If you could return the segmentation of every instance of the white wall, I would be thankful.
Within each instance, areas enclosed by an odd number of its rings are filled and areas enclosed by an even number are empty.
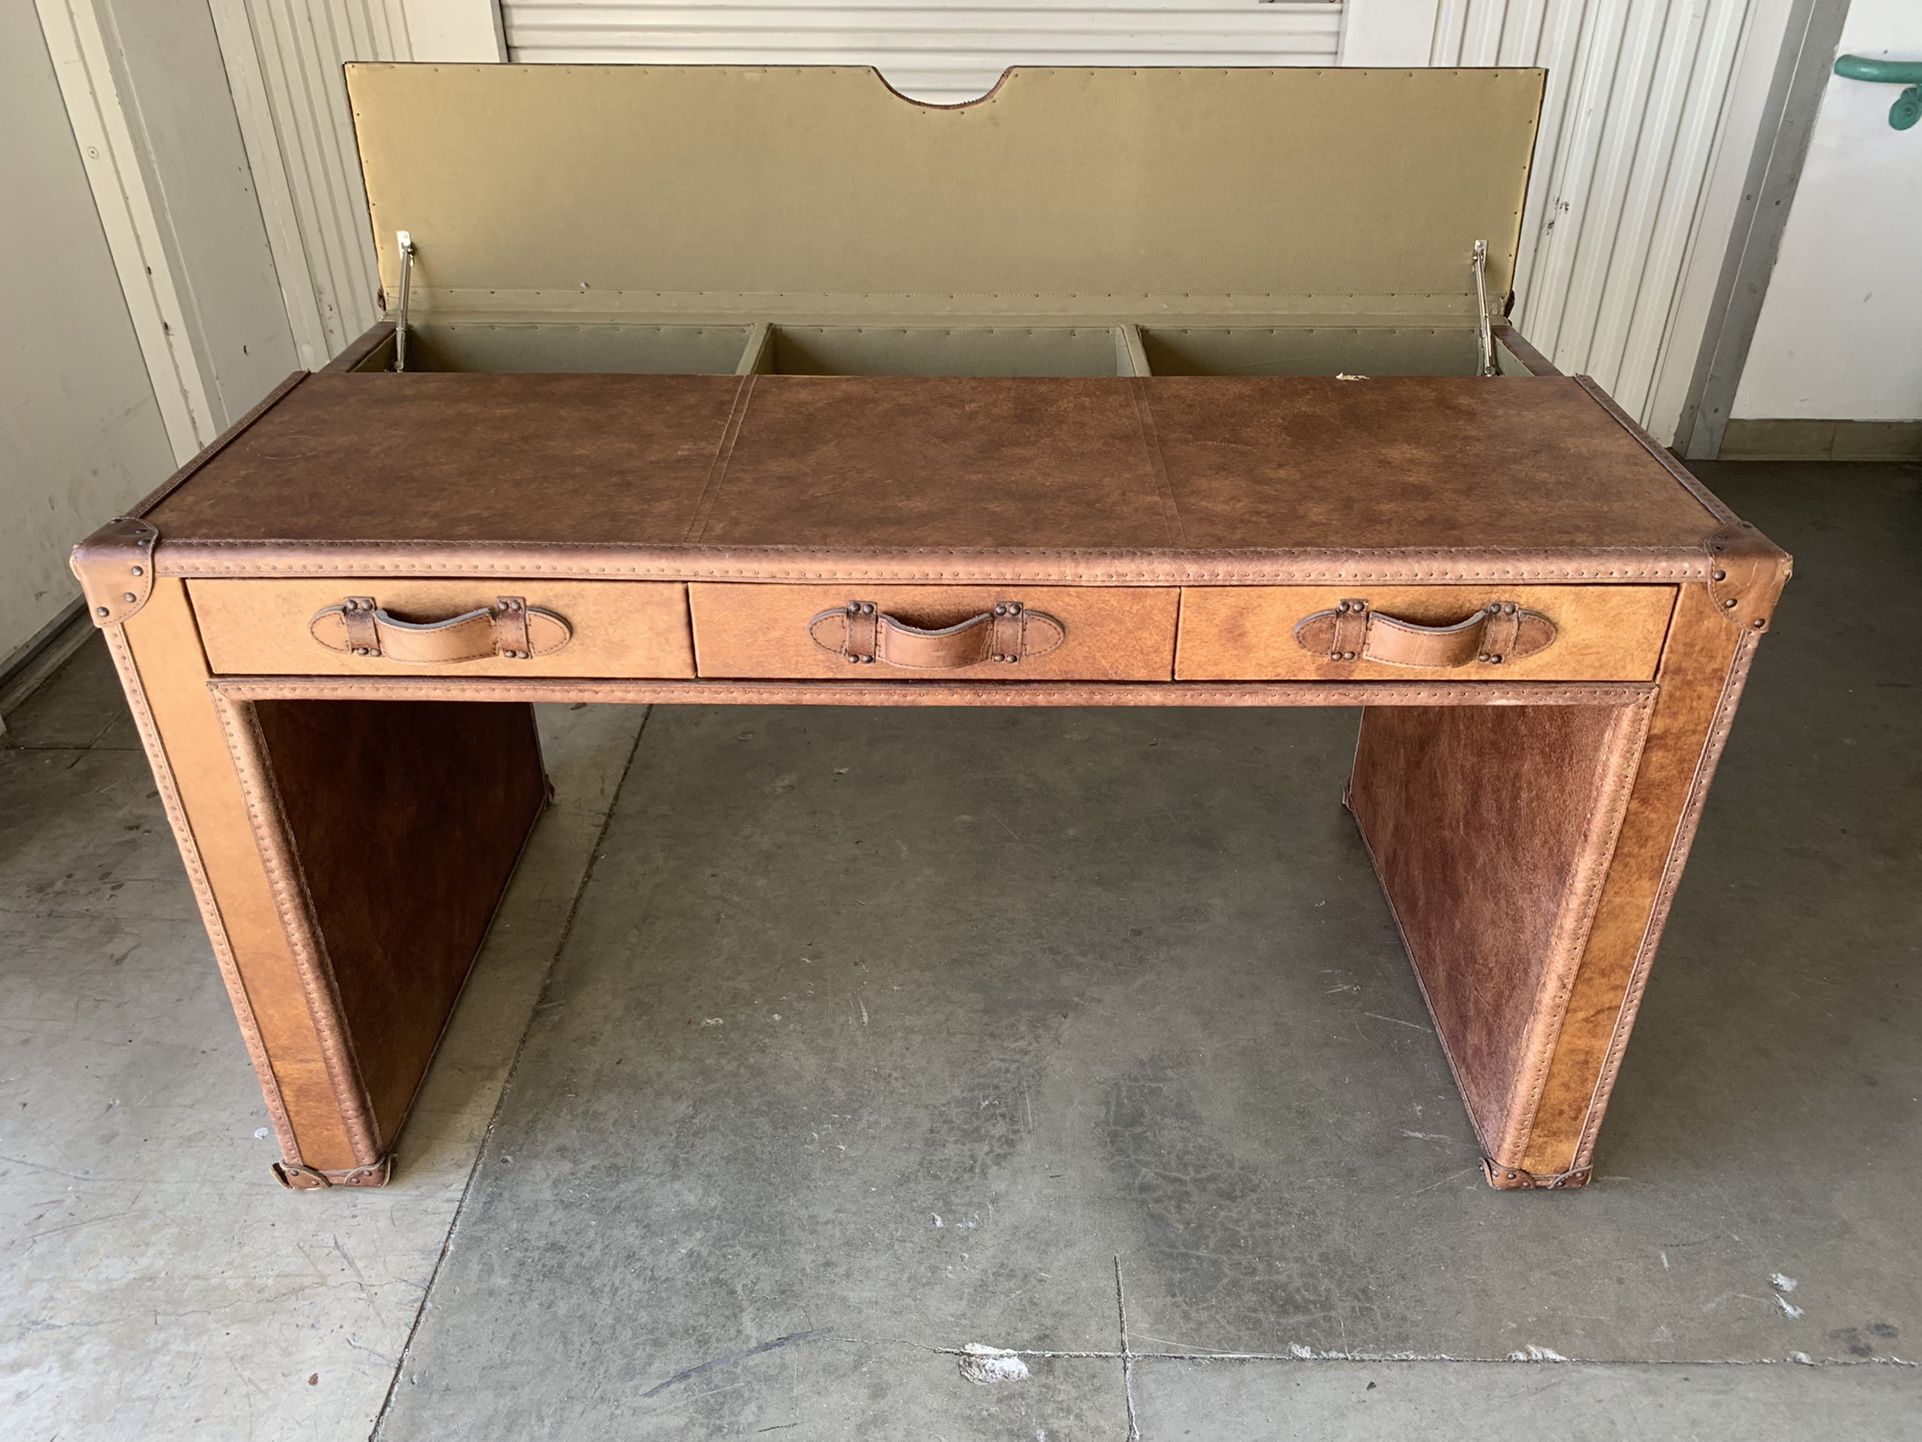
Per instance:
[[[173,468],[172,452],[105,240],[46,45],[32,5],[0,4],[0,208],[0,481],[0,663],[51,621],[77,593],[65,561],[72,544],[157,484]]]
[[[1922,418],[1922,126],[1902,133],[1891,129],[1886,118],[1899,87],[1850,81],[1830,75],[1732,412],[1739,419],[1912,420]],[[1854,0],[1841,39],[1841,51],[1876,57],[1922,59],[1922,11],[1913,0]]]

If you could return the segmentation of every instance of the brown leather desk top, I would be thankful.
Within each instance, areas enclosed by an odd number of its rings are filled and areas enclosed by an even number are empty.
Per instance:
[[[148,514],[168,546],[204,555],[349,546],[664,548],[835,553],[1043,551],[1169,556],[1254,551],[1700,555],[1704,537],[1724,519],[1574,378],[1097,378],[1083,379],[391,373],[310,375],[233,438]]]

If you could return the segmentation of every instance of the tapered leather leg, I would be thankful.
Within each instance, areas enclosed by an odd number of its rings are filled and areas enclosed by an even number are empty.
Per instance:
[[[1760,634],[1748,625],[1731,622],[1709,587],[1683,587],[1659,674],[1660,692],[1622,829],[1549,1064],[1541,1096],[1525,1145],[1516,1156],[1518,1179],[1493,1178],[1512,1185],[1531,1175],[1588,1174],[1605,1110],[1712,779],[1726,742]]]
[[[1349,799],[1389,899],[1486,1156],[1512,1162],[1528,1131],[1557,1020],[1566,1004],[1622,819],[1653,696],[1632,703],[1598,706],[1373,707],[1365,711]]]
[[[547,793],[531,706],[524,703],[275,700],[241,703],[219,702],[270,883],[274,888],[342,1103],[362,1114],[370,1147],[384,1154],[401,1126]]]
[[[210,695],[206,662],[183,584],[162,578],[149,601],[123,624],[104,628],[270,1113],[289,1185],[378,1184],[387,1178],[392,1142],[544,794],[539,752],[527,705],[487,707],[489,723],[477,725],[457,707],[339,709],[333,702],[259,726]],[[364,885],[298,862],[337,847],[371,867]],[[374,905],[391,905],[403,919],[388,927],[367,924]],[[444,856],[462,852],[461,885],[451,885]]]
[[[1755,636],[1727,620],[1705,587],[1682,588],[1654,693],[1642,704],[1606,707],[1372,708],[1365,713],[1349,798],[1395,913],[1479,1138],[1491,1183],[1506,1188],[1579,1186],[1590,1176],[1595,1139],[1714,764],[1727,733]]]

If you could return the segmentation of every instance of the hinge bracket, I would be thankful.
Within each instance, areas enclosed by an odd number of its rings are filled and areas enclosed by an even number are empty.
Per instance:
[[[152,524],[138,518],[122,516],[103,526],[73,548],[69,565],[81,585],[92,621],[100,628],[123,624],[141,609],[151,596],[154,579],[153,553],[160,534]]]
[[[397,231],[397,242],[400,258],[400,269],[396,309],[394,370],[399,373],[405,370],[408,330],[408,316],[411,276],[415,260],[416,248],[410,231],[404,229]]]
[[[1485,377],[1499,375],[1495,354],[1491,315],[1489,311],[1486,285],[1487,243],[1485,239],[1477,239],[1474,244],[1471,260],[1477,323],[1478,358],[1479,374]]]

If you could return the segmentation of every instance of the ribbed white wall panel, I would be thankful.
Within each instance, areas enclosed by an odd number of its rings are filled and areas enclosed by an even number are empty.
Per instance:
[[[1722,152],[1725,116],[1740,47],[1756,6],[1744,0],[1438,0],[1430,58],[1435,65],[1521,64],[1546,66],[1549,76],[1516,287],[1518,326],[1565,371],[1591,374],[1631,412],[1660,423],[1657,386],[1672,348],[1682,348],[1691,363],[1701,335],[1674,331],[1682,288],[1697,245],[1711,246],[1718,265],[1727,234],[1704,230],[1710,182]],[[1752,134],[1731,137],[1745,165]]]
[[[1005,0],[1001,4],[912,5],[893,0],[795,0],[790,4],[686,3],[601,3],[597,0],[501,0],[509,57],[521,61],[743,64],[859,64],[876,66],[895,88],[918,99],[950,103],[983,95],[1009,65],[1328,65],[1337,62],[1343,6],[1337,0],[1259,3],[1255,0],[1114,0],[1102,5],[1079,0]]]
[[[301,363],[321,366],[376,318],[378,282],[360,173],[341,67],[346,60],[411,58],[399,0],[210,0]]]

